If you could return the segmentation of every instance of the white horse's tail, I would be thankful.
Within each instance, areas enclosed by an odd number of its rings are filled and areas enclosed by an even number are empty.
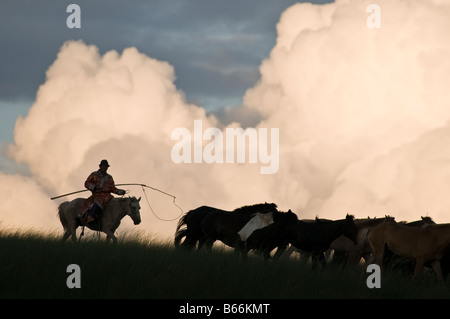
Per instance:
[[[68,229],[68,222],[67,217],[64,213],[64,210],[69,203],[69,201],[68,201],[61,203],[58,208],[58,215],[62,225],[65,231],[69,230]]]

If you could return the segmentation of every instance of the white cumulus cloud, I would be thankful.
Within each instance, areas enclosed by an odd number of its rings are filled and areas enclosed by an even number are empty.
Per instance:
[[[297,4],[286,10],[277,25],[278,40],[268,59],[261,64],[261,80],[248,91],[243,101],[246,107],[260,112],[265,118],[263,125],[278,127],[282,129],[280,170],[278,186],[289,185],[292,190],[282,194],[285,203],[310,215],[316,214],[335,218],[349,211],[363,216],[388,213],[414,219],[427,212],[441,220],[448,220],[448,197],[435,197],[450,187],[450,180],[441,173],[449,169],[445,148],[450,147],[438,133],[426,135],[438,129],[445,131],[450,115],[449,98],[450,69],[448,32],[450,28],[450,7],[448,3],[432,1],[379,1],[381,28],[368,28],[366,22],[371,13],[365,12],[371,1],[340,0],[327,5]],[[433,150],[434,162],[427,159],[426,155],[412,149],[427,151]],[[431,188],[436,194],[429,198]],[[406,175],[404,167],[410,167]]]

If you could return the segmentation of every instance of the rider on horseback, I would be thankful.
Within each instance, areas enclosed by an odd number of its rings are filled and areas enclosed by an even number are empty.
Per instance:
[[[85,187],[93,193],[85,202],[80,212],[79,217],[83,217],[85,213],[88,212],[86,223],[94,221],[101,213],[106,205],[113,197],[111,193],[119,195],[125,195],[125,190],[116,188],[114,181],[111,175],[107,174],[107,170],[110,166],[107,160],[102,160],[99,165],[99,170],[91,173],[85,181]]]

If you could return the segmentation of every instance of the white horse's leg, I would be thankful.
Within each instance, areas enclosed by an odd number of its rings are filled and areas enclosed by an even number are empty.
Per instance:
[[[111,238],[112,240],[113,238],[113,242],[116,243],[117,243],[117,239],[114,234],[114,232],[108,229],[109,230],[104,230],[104,232],[105,232],[107,236],[106,241],[109,242]]]
[[[61,240],[62,242],[63,240],[63,242],[67,240],[67,239],[71,234],[69,230],[65,231],[65,232]]]
[[[69,222],[69,225],[67,225],[67,230],[65,234],[63,236],[63,241],[67,239],[70,235],[74,244],[76,241],[76,231],[77,225],[76,227],[76,222]]]
[[[71,230],[72,240],[75,244],[77,240],[76,239],[76,228],[74,228]]]

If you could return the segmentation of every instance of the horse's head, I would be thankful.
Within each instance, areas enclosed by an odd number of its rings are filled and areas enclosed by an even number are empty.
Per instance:
[[[346,217],[345,222],[346,220],[346,227],[344,228],[343,235],[347,237],[356,245],[357,245],[357,239],[358,231],[356,226],[354,222],[354,216],[352,215],[347,214]]]
[[[141,199],[141,197],[138,198],[140,199],[136,199],[136,197],[131,197],[129,203],[129,208],[127,214],[128,215],[130,216],[134,223],[136,225],[140,224],[141,220],[140,212],[140,208],[141,208],[139,203]]]
[[[273,214],[273,221],[279,223],[283,223],[287,225],[291,224],[292,225],[296,225],[298,220],[297,214],[293,213],[289,208],[288,212],[277,212]]]
[[[286,218],[290,224],[295,225],[297,225],[298,220],[298,216],[293,212],[289,209],[288,212],[285,213]]]
[[[395,222],[395,217],[389,215],[385,215],[384,221],[386,222],[395,223],[396,221]]]
[[[427,216],[423,217],[425,216],[421,216],[422,221],[424,225],[429,225],[436,224],[432,219],[431,217]]]

